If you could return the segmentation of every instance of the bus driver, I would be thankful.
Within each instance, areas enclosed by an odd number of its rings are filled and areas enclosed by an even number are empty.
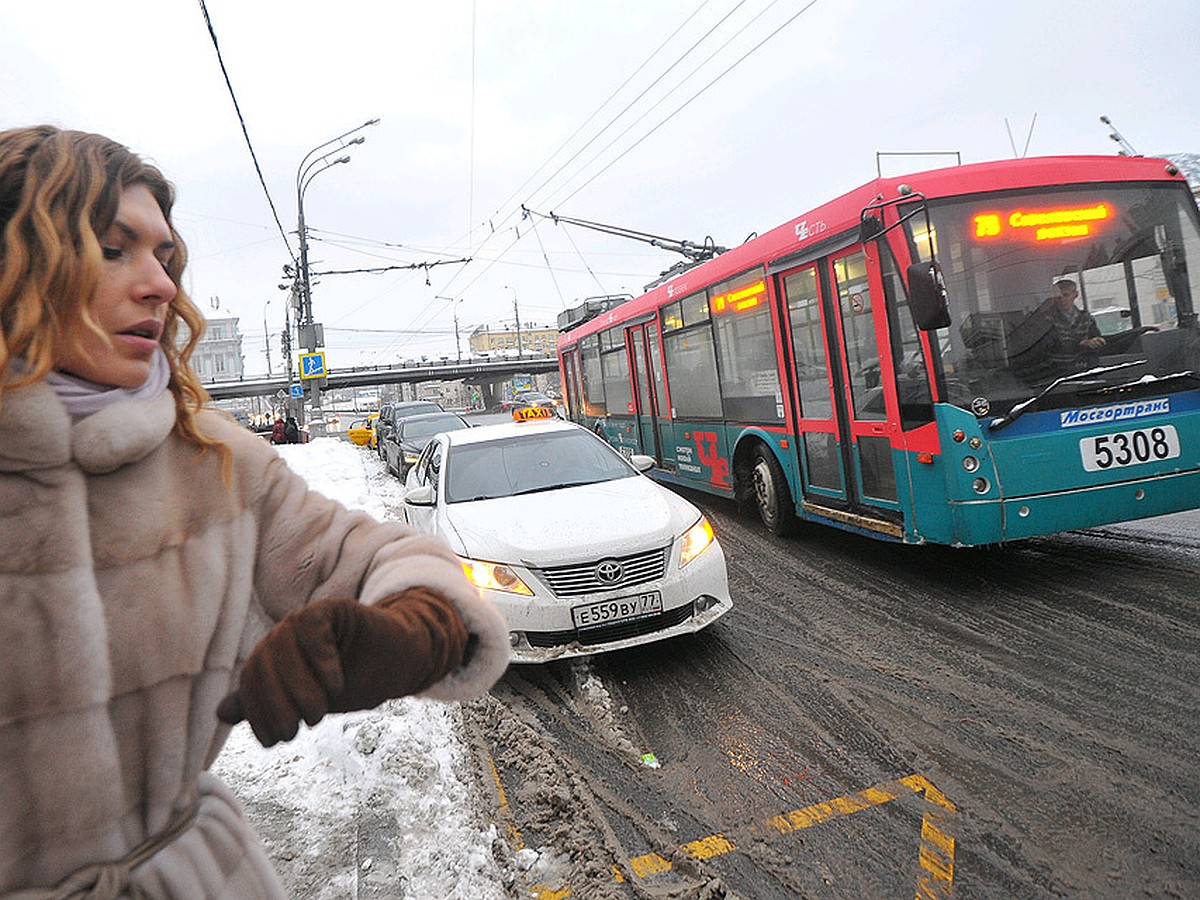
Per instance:
[[[1047,299],[1016,328],[1013,335],[1014,350],[1010,351],[1010,359],[1020,367],[1022,376],[1031,381],[1043,381],[1073,373],[1097,364],[1100,350],[1107,344],[1094,319],[1088,311],[1075,305],[1078,297],[1077,282],[1065,274],[1052,280],[1059,293]]]

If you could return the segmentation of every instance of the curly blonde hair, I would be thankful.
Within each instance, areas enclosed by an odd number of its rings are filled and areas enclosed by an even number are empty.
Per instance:
[[[0,403],[6,390],[35,382],[52,370],[62,348],[74,343],[83,329],[97,330],[88,308],[100,275],[102,253],[99,239],[115,221],[122,191],[132,186],[144,185],[155,199],[167,223],[176,248],[166,269],[177,290],[167,309],[161,344],[170,366],[169,387],[176,405],[176,431],[185,439],[203,449],[214,448],[225,458],[224,445],[199,431],[195,415],[210,399],[188,361],[205,328],[204,317],[182,288],[181,277],[187,261],[186,247],[171,221],[175,190],[158,169],[120,144],[104,136],[42,125],[0,131]],[[187,339],[179,342],[181,322]]]

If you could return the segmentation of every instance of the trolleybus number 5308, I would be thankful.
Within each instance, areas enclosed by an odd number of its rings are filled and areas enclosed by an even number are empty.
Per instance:
[[[1080,450],[1084,468],[1088,471],[1101,471],[1149,462],[1180,457],[1180,443],[1174,426],[1163,425],[1150,428],[1089,437],[1080,440]]]

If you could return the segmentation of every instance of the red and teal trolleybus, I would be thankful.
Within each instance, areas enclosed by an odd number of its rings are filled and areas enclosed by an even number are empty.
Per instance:
[[[658,479],[754,503],[768,528],[783,534],[799,520],[827,524],[899,542],[982,545],[1200,507],[1200,215],[1185,178],[1168,160],[1124,157],[1054,157],[965,165],[871,182],[613,307],[585,310],[560,333],[558,349],[569,414],[623,451],[654,456]]]

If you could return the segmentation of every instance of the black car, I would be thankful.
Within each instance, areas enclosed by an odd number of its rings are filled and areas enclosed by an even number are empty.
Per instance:
[[[409,416],[440,412],[444,412],[443,408],[438,402],[430,400],[416,400],[414,401],[403,401],[382,406],[380,410],[380,414],[374,425],[376,432],[376,438],[375,445],[377,453],[381,459],[385,459],[385,441],[395,429],[398,422]]]
[[[451,412],[439,412],[408,416],[398,421],[393,430],[384,440],[384,455],[388,471],[403,481],[409,469],[433,437],[438,433],[472,427],[463,417]]]
[[[531,407],[555,408],[559,405],[556,400],[543,392],[535,390],[523,390],[515,393],[512,398],[503,400],[498,407],[499,411],[505,412],[515,409]]]

